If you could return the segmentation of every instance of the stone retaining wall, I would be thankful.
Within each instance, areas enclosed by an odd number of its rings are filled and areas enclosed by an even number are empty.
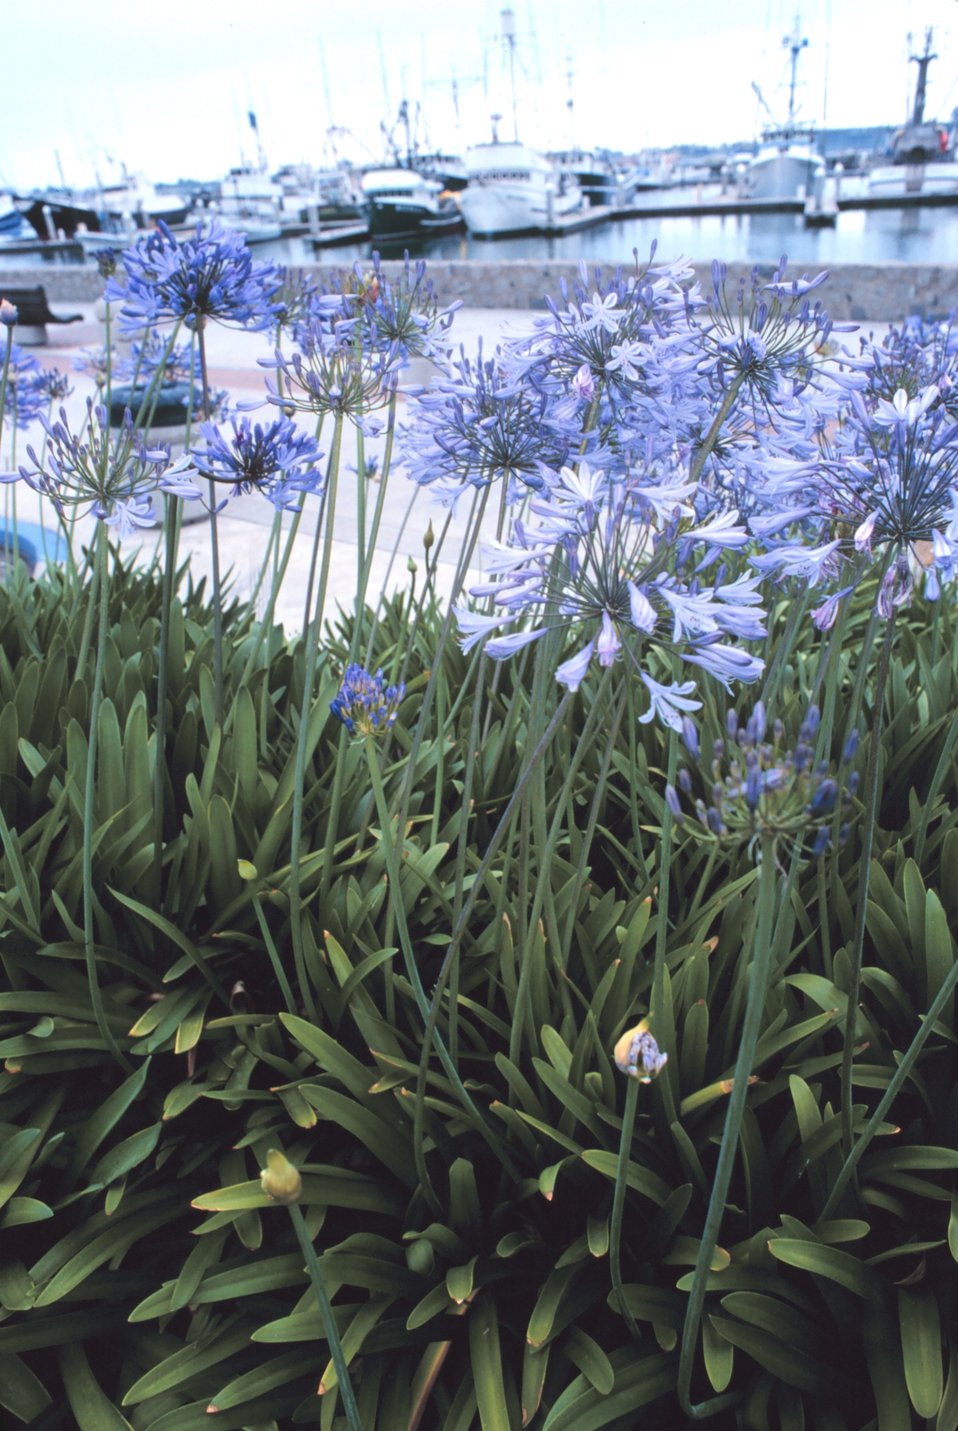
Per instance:
[[[835,321],[896,321],[913,312],[942,317],[958,304],[958,265],[914,265],[899,262],[867,265],[838,264],[831,268],[828,282],[816,292]],[[490,262],[462,260],[429,262],[428,273],[443,304],[459,298],[467,307],[532,309],[543,308],[543,294],[559,297],[561,279],[574,280],[576,264],[559,260]],[[94,302],[101,296],[103,281],[94,265],[49,264],[0,270],[0,296],[6,286],[43,284],[51,302]],[[307,267],[321,280],[351,266],[333,259]],[[728,264],[731,284],[752,268],[747,264]],[[694,264],[702,283],[709,284],[709,263]],[[795,274],[816,272],[814,267],[794,265],[789,270]],[[384,271],[392,275],[401,265],[397,262],[383,262]],[[772,273],[772,265],[758,265],[760,272]]]

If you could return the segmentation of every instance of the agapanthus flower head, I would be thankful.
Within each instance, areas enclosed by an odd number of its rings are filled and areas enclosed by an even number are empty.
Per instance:
[[[193,330],[210,320],[258,331],[271,327],[276,311],[274,296],[281,283],[274,265],[253,261],[244,235],[215,219],[197,224],[195,237],[181,240],[160,220],[155,230],[137,239],[121,256],[121,268],[106,281],[105,300],[119,303],[121,330],[135,333],[162,321],[179,320]]]
[[[812,279],[786,280],[786,260],[784,256],[770,282],[756,270],[738,282],[734,293],[729,292],[727,266],[717,262],[712,264],[712,284],[709,305],[704,315],[694,320],[700,332],[701,345],[713,364],[713,371],[723,391],[736,382],[753,398],[772,406],[783,375],[803,384],[811,378],[815,365],[815,351],[823,345],[832,330],[831,321],[819,302],[811,305],[806,295],[820,285],[827,275],[823,273]]]
[[[688,484],[648,486],[622,474],[604,473],[584,463],[545,476],[542,489],[529,500],[530,519],[515,522],[510,541],[487,549],[490,580],[469,587],[474,598],[491,598],[501,612],[496,618],[457,610],[465,649],[484,637],[486,655],[502,660],[551,631],[567,633],[582,645],[556,668],[556,680],[575,691],[594,661],[604,668],[620,662],[644,683],[652,704],[640,720],[658,719],[680,731],[684,715],[699,708],[694,680],[663,684],[650,674],[649,652],[660,651],[669,667],[675,657],[707,671],[726,685],[756,680],[764,663],[740,643],[764,638],[765,628],[757,577],[740,576],[730,581],[722,565],[709,561],[710,552],[736,548],[741,543],[734,523],[723,519],[692,526]]]
[[[110,278],[115,274],[118,260],[118,253],[112,246],[96,251],[95,260],[100,276],[106,279]]]
[[[914,399],[934,386],[938,389],[942,402],[958,418],[958,331],[953,313],[946,321],[932,321],[912,315],[902,325],[893,327],[878,341],[863,340],[860,360],[848,364],[860,379],[859,386],[867,407],[883,400],[894,402],[894,396],[901,390],[908,401]]]
[[[812,508],[819,533],[839,544],[847,559],[846,568],[838,567],[844,585],[857,585],[868,571],[878,566],[882,572],[877,608],[882,617],[911,600],[916,577],[933,566],[943,574],[951,570],[957,550],[950,525],[958,500],[958,422],[943,404],[937,383],[909,394],[899,387],[886,399],[852,391],[842,423],[830,439],[804,493],[803,527],[808,531]],[[937,579],[925,582],[925,596],[937,596]]]
[[[441,308],[432,283],[426,276],[426,263],[421,260],[411,263],[408,253],[404,255],[403,267],[395,277],[388,276],[382,267],[379,254],[374,251],[370,270],[357,263],[353,272],[353,282],[347,290],[354,301],[353,316],[362,333],[363,347],[391,354],[397,353],[403,366],[414,356],[443,360],[448,352],[447,333],[460,303]]]
[[[619,269],[606,278],[598,270],[591,275],[583,261],[571,289],[563,284],[564,307],[546,299],[550,316],[538,321],[534,335],[511,345],[531,384],[553,394],[570,389],[591,401],[600,388],[612,401],[628,398],[647,385],[646,368],[652,366],[651,340],[668,332],[695,302],[693,270],[683,258],[669,264],[639,266],[638,259],[631,274]]]
[[[55,368],[42,370],[37,381],[37,386],[48,402],[61,402],[73,393],[73,386],[67,374]]]
[[[581,433],[556,412],[553,399],[507,373],[500,348],[487,358],[480,347],[475,362],[462,353],[447,375],[433,379],[429,387],[409,401],[410,421],[404,426],[401,439],[404,464],[414,482],[431,486],[439,501],[453,504],[467,487],[483,487],[502,480],[510,492],[542,488],[545,472],[563,467],[581,441]]]
[[[156,519],[152,500],[160,487],[163,470],[169,462],[169,450],[164,447],[148,448],[127,411],[119,431],[109,427],[107,409],[88,399],[85,425],[79,434],[72,431],[65,411],[61,408],[58,421],[52,423],[43,415],[40,419],[47,439],[40,457],[31,445],[27,447],[28,463],[21,465],[18,476],[32,488],[52,501],[59,512],[87,510],[123,536],[140,527],[152,525]]]
[[[69,390],[69,385],[60,373],[54,372],[49,377],[36,358],[14,343],[10,347],[5,398],[5,420],[8,425],[23,428],[27,427],[48,409],[51,398],[56,396],[55,390],[65,386],[64,397]]]
[[[323,477],[319,464],[322,455],[314,438],[297,427],[292,420],[281,416],[269,424],[253,423],[247,417],[231,420],[230,429],[225,432],[212,423],[204,423],[200,430],[202,444],[190,449],[189,462],[196,472],[212,481],[230,485],[233,495],[258,492],[278,506],[291,506],[303,492],[315,492],[322,487]]]
[[[405,695],[405,684],[387,685],[381,668],[372,674],[359,664],[351,664],[345,671],[339,693],[330,704],[331,711],[346,727],[350,733],[362,737],[376,736],[387,732],[395,723],[400,705]]]
[[[641,1083],[648,1084],[658,1077],[667,1061],[667,1054],[662,1052],[651,1032],[648,1019],[644,1018],[639,1023],[622,1034],[615,1044],[613,1056],[617,1068],[628,1076],[636,1079]]]
[[[788,853],[797,852],[818,857],[828,848],[837,809],[849,807],[857,785],[857,773],[846,771],[855,754],[857,741],[847,742],[837,772],[825,760],[815,760],[815,740],[820,722],[818,709],[812,705],[800,726],[794,743],[790,743],[780,720],[769,726],[763,703],[759,700],[746,720],[740,720],[734,708],[728,712],[725,734],[715,742],[709,757],[704,753],[697,766],[682,767],[675,787],[668,787],[666,798],[675,818],[685,821],[688,804],[705,836],[732,847],[746,846],[756,859],[768,840],[779,863]],[[840,826],[840,840],[846,836],[847,825]],[[696,786],[704,793],[695,795]]]
[[[277,375],[267,379],[268,401],[286,411],[304,411],[319,417],[326,415],[344,417],[360,427],[366,423],[370,414],[386,405],[398,384],[400,365],[399,349],[383,352],[363,345],[361,331],[353,319],[338,317],[331,321],[324,313],[315,312],[296,329],[297,350],[287,355],[277,348],[272,359],[260,359],[260,365]]]

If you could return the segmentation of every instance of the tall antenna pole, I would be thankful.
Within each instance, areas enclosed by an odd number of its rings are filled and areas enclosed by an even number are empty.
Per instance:
[[[923,124],[927,87],[927,71],[931,61],[938,56],[931,52],[932,36],[932,29],[926,30],[924,55],[919,56],[911,54],[910,59],[918,65],[918,78],[916,85],[912,123],[916,126]]]
[[[568,68],[566,74],[568,89],[568,97],[566,103],[569,116],[569,132],[570,148],[573,153],[577,153],[574,116],[574,93],[573,88],[574,72],[572,66],[572,59],[570,55],[567,59]]]
[[[793,124],[795,116],[795,98],[798,54],[808,45],[808,40],[800,35],[800,17],[796,15],[793,33],[783,39],[783,44],[789,48],[790,54],[790,78],[788,120],[789,127]]]
[[[519,138],[518,131],[515,70],[515,45],[516,41],[514,11],[509,7],[505,7],[501,13],[502,34],[506,44],[509,61],[509,67],[514,135],[514,139],[517,143]]]

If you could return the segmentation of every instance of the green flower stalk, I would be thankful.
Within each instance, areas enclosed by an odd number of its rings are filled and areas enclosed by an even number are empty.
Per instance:
[[[405,691],[404,685],[386,687],[381,669],[372,676],[356,664],[346,670],[340,692],[331,704],[331,710],[350,732],[363,741],[377,814],[380,823],[389,885],[394,897],[393,906],[406,973],[426,1028],[426,1044],[432,1043],[456,1093],[478,1130],[496,1152],[500,1150],[481,1113],[465,1086],[435,1022],[435,1006],[431,1006],[423,985],[401,895],[399,852],[390,834],[395,823],[389,811],[376,744],[394,725]],[[421,1140],[415,1139],[417,1170],[425,1197],[439,1209],[425,1166]]]
[[[641,1334],[624,1296],[621,1267],[621,1240],[630,1146],[633,1138],[639,1084],[648,1084],[658,1077],[669,1056],[660,1050],[650,1030],[649,1020],[645,1018],[621,1035],[614,1046],[613,1057],[615,1064],[629,1079],[621,1131],[610,1225],[609,1255],[611,1281],[622,1313],[633,1338],[638,1341]]]
[[[319,1308],[335,1371],[346,1418],[350,1431],[363,1431],[363,1425],[350,1381],[346,1361],[321,1267],[299,1204],[303,1189],[301,1173],[279,1149],[268,1149],[267,1164],[260,1176],[262,1190],[274,1203],[287,1207]]]

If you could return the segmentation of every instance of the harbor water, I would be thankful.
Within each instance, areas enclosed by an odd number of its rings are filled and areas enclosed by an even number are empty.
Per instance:
[[[949,264],[958,261],[958,204],[877,208],[842,208],[833,227],[807,227],[801,212],[708,213],[675,215],[655,212],[655,202],[674,202],[674,191],[646,195],[647,211],[556,236],[534,235],[475,238],[463,231],[414,242],[375,245],[384,257],[401,257],[405,246],[412,255],[441,261],[578,260],[604,265],[630,262],[634,250],[643,261],[655,241],[661,261],[682,257],[699,261],[776,263],[784,253],[792,263],[808,267],[893,262],[917,264]],[[254,245],[255,256],[292,266],[323,262],[339,264],[368,259],[374,246],[371,240],[318,247],[305,237],[286,237]],[[33,262],[77,263],[77,253],[35,256]],[[0,248],[0,267],[23,266],[23,256]]]
[[[810,266],[843,263],[871,264],[891,261],[928,264],[952,263],[958,260],[958,206],[915,207],[841,211],[833,228],[806,228],[802,214],[785,212],[720,215],[673,216],[652,214],[607,222],[596,227],[556,237],[532,235],[479,240],[461,232],[409,246],[412,254],[439,260],[579,260],[606,265],[629,261],[634,249],[643,260],[656,240],[660,259],[680,257],[773,263],[786,253],[792,263]],[[305,239],[289,238],[255,246],[257,256],[284,263],[343,262],[370,257],[370,242],[317,250]],[[384,256],[401,257],[402,247],[382,250]]]

